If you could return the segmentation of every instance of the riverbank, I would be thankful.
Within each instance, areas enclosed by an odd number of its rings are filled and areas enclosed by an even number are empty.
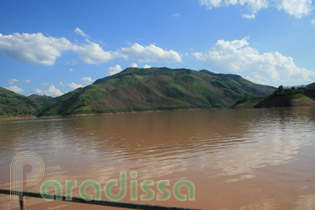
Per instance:
[[[32,119],[36,119],[39,117],[34,116],[30,116],[20,117],[16,116],[2,117],[1,115],[0,120],[0,121],[4,121],[17,120],[25,120]]]
[[[32,119],[36,120],[37,119],[45,119],[64,118],[76,117],[95,116],[110,115],[119,114],[123,114],[142,113],[163,112],[180,111],[189,111],[208,110],[214,110],[219,108],[187,108],[188,109],[162,109],[154,110],[134,111],[118,111],[114,112],[98,113],[91,113],[73,114],[65,116],[58,115],[54,116],[44,116],[38,117],[34,116],[20,117],[7,117],[0,118],[0,121],[27,120]],[[224,108],[220,108],[221,109],[226,109]]]

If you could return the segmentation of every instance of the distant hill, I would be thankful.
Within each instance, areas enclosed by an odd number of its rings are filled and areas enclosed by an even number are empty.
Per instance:
[[[288,107],[311,106],[315,106],[315,87],[314,83],[305,87],[295,88],[284,88],[281,86],[277,89],[270,96],[263,98],[255,98],[251,97],[245,98],[235,103],[231,108],[259,108],[282,107]]]
[[[27,97],[13,92],[4,88],[0,88],[0,118],[17,117],[29,116],[33,116],[38,108],[39,108],[37,104],[31,99]]]
[[[274,91],[273,87],[255,84],[237,75],[227,74],[216,74],[205,70],[197,71],[186,69],[152,68],[147,69],[133,68],[128,68],[118,74],[100,79],[93,84],[83,88],[80,88],[56,98],[56,102],[52,105],[42,110],[39,114],[41,116],[82,114],[91,113],[124,112],[133,111],[156,110],[164,110],[194,108],[215,108],[228,107],[246,96],[268,96]]]
[[[40,110],[44,107],[50,105],[54,104],[54,98],[47,96],[32,95],[28,97],[21,95],[1,87],[0,88],[0,118],[21,117],[29,117],[37,115]]]
[[[255,108],[259,108],[278,107],[288,107],[309,106],[315,106],[315,89],[310,87],[312,86],[311,85],[304,88],[299,88],[297,89],[293,88],[289,89],[285,89],[281,86],[276,90],[275,90],[273,94],[269,96],[265,99],[256,105]]]
[[[53,104],[54,104],[55,100],[55,98],[49,96],[43,95],[33,94],[27,97],[31,99],[36,102],[38,106],[43,107],[49,106]]]
[[[314,83],[307,85],[306,88],[309,89],[315,89],[315,83]]]

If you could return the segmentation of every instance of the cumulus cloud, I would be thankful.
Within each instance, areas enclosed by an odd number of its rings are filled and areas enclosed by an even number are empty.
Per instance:
[[[83,87],[81,84],[78,84],[73,82],[69,84],[68,83],[68,87],[72,90]]]
[[[108,61],[114,58],[115,56],[114,54],[110,52],[106,52],[101,48],[99,44],[91,42],[89,44],[85,44],[80,46],[76,45],[73,48],[73,52],[74,50],[85,63],[92,64],[103,63]]]
[[[89,37],[84,31],[77,27],[74,31],[75,31],[75,33],[81,36],[85,37]]]
[[[144,69],[151,68],[151,66],[149,65],[144,65],[143,67]]]
[[[24,90],[16,86],[10,86],[6,89],[8,89],[14,92],[19,93],[24,92]]]
[[[87,85],[92,83],[95,81],[90,77],[83,77],[82,79],[83,83],[87,84]]]
[[[50,85],[48,89],[47,90],[35,89],[35,91],[37,94],[44,95],[52,96],[54,97],[62,95],[63,93],[53,85]]]
[[[46,91],[47,95],[54,96],[59,96],[63,94],[62,92],[53,85],[50,85],[48,90]]]
[[[277,2],[277,7],[279,10],[283,10],[289,14],[294,16],[298,18],[300,18],[307,15],[311,12],[312,8],[312,0],[281,0],[278,4]]]
[[[284,11],[290,15],[297,17],[295,18],[300,18],[304,16],[309,14],[312,9],[312,0],[200,0],[200,4],[205,6],[206,8],[210,9],[223,6],[245,6],[245,7],[254,14],[250,15],[243,15],[244,19],[249,17],[254,18],[254,16],[253,15],[263,8],[273,7]]]
[[[29,63],[49,65],[53,65],[57,57],[61,56],[61,52],[72,48],[71,42],[64,38],[47,37],[40,33],[29,34],[27,33],[15,33],[8,35],[2,35],[0,32],[0,52],[9,56],[17,60],[22,61]]]
[[[10,84],[8,85],[12,85],[18,82],[20,80],[14,79],[10,79],[8,83]]]
[[[235,73],[243,75],[245,78],[258,83],[272,85],[293,85],[309,83],[313,82],[315,79],[315,72],[307,69],[296,66],[292,57],[283,56],[280,52],[275,52],[261,53],[256,49],[249,46],[248,38],[244,38],[240,40],[228,41],[220,40],[209,50],[205,52],[197,52],[193,54],[197,59],[203,61],[209,65],[213,70],[228,73]]]
[[[314,26],[315,24],[315,19],[312,19],[311,22]]]
[[[16,60],[34,64],[54,65],[57,58],[61,56],[63,52],[70,51],[78,55],[83,62],[89,64],[95,64],[107,62],[110,60],[120,57],[141,62],[181,62],[181,56],[173,50],[165,50],[153,44],[147,46],[143,46],[137,43],[128,48],[122,48],[117,51],[104,51],[101,46],[97,43],[92,42],[87,39],[86,38],[84,43],[73,43],[66,38],[58,38],[44,35],[41,33],[31,33],[33,34],[25,33],[15,33],[7,35],[0,34],[0,54],[4,54]],[[74,59],[71,61],[67,61],[67,65],[75,65],[79,63]],[[78,28],[74,31],[83,36],[83,31]]]
[[[122,48],[122,56],[126,58],[127,59],[135,60],[141,62],[181,62],[181,58],[179,54],[173,50],[165,50],[152,44],[147,46],[143,46],[137,43],[136,43],[131,46],[132,47],[126,48]]]
[[[122,71],[122,70],[121,66],[117,64],[116,66],[110,67],[108,68],[109,72],[109,75],[113,75],[118,73]]]
[[[135,63],[132,63],[130,66],[130,67],[137,68],[139,66]]]
[[[105,52],[99,45],[99,44],[88,41],[88,43],[79,45],[71,43],[70,41],[65,38],[57,38],[43,35],[42,33],[35,33],[31,34],[25,33],[15,33],[7,35],[0,34],[0,52],[13,58],[13,59],[29,63],[37,64],[52,65],[54,64],[57,58],[61,56],[64,51],[72,51],[78,54],[81,59],[86,63],[93,64],[99,63],[106,62],[114,58],[115,53],[109,52]]]

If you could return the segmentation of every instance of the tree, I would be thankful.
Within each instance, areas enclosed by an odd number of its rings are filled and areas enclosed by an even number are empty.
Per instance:
[[[281,85],[274,91],[274,95],[285,95],[285,93],[284,89],[282,85]]]

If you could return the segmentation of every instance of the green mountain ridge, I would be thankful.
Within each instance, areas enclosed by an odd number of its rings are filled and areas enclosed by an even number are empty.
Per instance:
[[[62,96],[58,97],[55,104],[43,110],[39,115],[46,116],[60,115],[64,116],[76,114],[99,113],[121,112],[155,110],[167,110],[193,108],[218,108],[229,107],[238,100],[247,96],[266,96],[273,92],[274,88],[272,87],[255,84],[237,75],[225,74],[216,74],[205,70],[197,71],[186,69],[152,68],[147,69],[133,68],[128,68],[117,74],[97,80],[93,84],[86,87],[77,89]]]
[[[165,67],[163,68],[151,68],[147,69],[133,68],[128,68],[117,74],[100,79],[88,86],[74,90],[61,96],[54,98],[47,96],[32,95],[27,97],[2,88],[0,92],[0,116],[5,117],[20,116],[62,116],[82,114],[126,112],[135,111],[158,110],[169,110],[193,108],[224,108],[229,107],[239,100],[245,97],[261,97],[270,95],[276,89],[269,86],[259,85],[251,82],[237,75],[229,74],[218,74],[210,72],[206,70],[196,71],[188,69],[170,69]]]

